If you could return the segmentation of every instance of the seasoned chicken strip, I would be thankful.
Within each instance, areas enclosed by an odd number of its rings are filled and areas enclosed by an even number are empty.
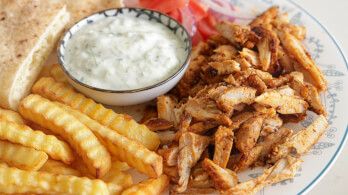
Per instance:
[[[327,89],[327,83],[321,71],[316,65],[309,54],[305,49],[302,43],[292,35],[288,32],[284,30],[279,30],[281,31],[277,31],[278,36],[284,48],[288,53],[289,55],[298,61],[298,66],[295,66],[295,69],[303,73],[305,77],[305,81],[306,80],[314,85],[321,91],[326,91]]]
[[[308,152],[311,148],[312,145],[316,143],[321,136],[329,125],[329,124],[323,115],[320,115],[312,124],[305,129],[303,129],[298,132],[290,137],[283,143],[274,147],[272,153],[268,162],[272,163],[284,157],[290,153],[295,147],[297,154],[301,155]]]
[[[167,95],[162,95],[157,97],[157,102],[156,100],[157,106],[158,118],[160,119],[164,119],[172,123],[177,125],[176,122],[177,122],[175,119],[174,108],[177,103],[178,100],[173,96]]]
[[[248,168],[251,165],[259,158],[259,156],[263,149],[263,146],[257,146],[253,148],[248,152],[244,153],[243,154],[238,162],[234,165],[232,170],[237,173]]]
[[[215,29],[224,37],[228,39],[231,43],[235,45],[239,44],[243,47],[247,48],[252,49],[259,40],[259,38],[254,32],[250,30],[246,27],[225,21],[221,21],[215,25]]]
[[[322,115],[327,116],[327,113],[323,105],[320,100],[319,94],[316,88],[312,85],[308,83],[306,86],[307,86],[309,90],[308,93],[308,98],[306,99],[309,104],[311,110],[312,110],[319,115]]]
[[[234,186],[238,184],[239,181],[236,173],[228,169],[221,168],[220,166],[216,164],[212,161],[210,159],[206,158],[202,163],[202,165],[205,171],[207,171],[210,176],[214,181],[216,189],[217,189],[220,191],[228,190],[229,189]]]
[[[176,166],[177,164],[177,159],[179,151],[179,147],[176,145],[174,145],[166,149],[162,149],[158,150],[158,154],[162,156],[163,158],[163,165],[168,166]]]
[[[205,76],[212,77],[220,76],[222,75],[231,74],[235,72],[240,71],[240,67],[239,63],[233,60],[226,60],[222,62],[210,62],[206,65],[202,67],[203,73],[204,71]]]
[[[260,60],[259,53],[247,48],[243,48],[242,51],[239,51],[240,57],[238,60],[241,65],[242,69],[245,70],[249,68],[256,67],[260,65]]]
[[[144,123],[143,124],[147,126],[149,130],[154,131],[164,130],[169,129],[173,126],[171,122],[166,120],[166,119],[157,118],[153,118],[148,120]]]
[[[160,145],[163,145],[168,144],[172,142],[175,136],[175,135],[174,131],[160,131],[155,133],[159,134],[158,135],[160,140]]]
[[[219,125],[212,123],[214,122],[206,121],[202,121],[204,122],[199,122],[192,125],[188,128],[188,132],[190,132],[198,134],[203,134],[207,131]]]
[[[210,141],[210,137],[205,136],[201,136],[193,133],[188,132],[181,135],[179,142],[179,152],[177,161],[179,177],[178,185],[174,187],[175,191],[180,192],[182,192],[186,190],[188,183],[191,169],[197,162],[199,160],[202,153],[208,145]]]
[[[291,77],[292,77],[290,83],[291,88],[294,89],[295,93],[295,95],[300,96],[305,99],[309,98],[308,97],[309,89],[304,83],[304,78],[303,73],[294,71],[295,72],[290,73]]]
[[[300,167],[301,163],[303,162],[302,159],[294,157],[288,156],[287,157],[282,159],[278,161],[272,166],[270,168],[266,169],[264,173],[258,177],[248,181],[236,185],[226,191],[225,191],[221,194],[230,195],[230,194],[237,195],[250,195],[254,194],[258,191],[270,184],[276,183],[283,180],[293,178],[295,174]]]
[[[273,19],[277,16],[279,9],[279,7],[272,7],[270,8],[264,12],[259,16],[249,23],[250,28],[251,27],[254,27],[263,24],[269,24],[272,20]]]
[[[231,126],[233,130],[238,129],[241,125],[242,124],[253,117],[254,116],[252,112],[243,112],[239,114],[233,117],[232,117],[231,121],[232,119],[232,124]]]
[[[223,113],[218,109],[216,104],[213,100],[207,99],[198,99],[192,98],[194,99],[189,99],[187,103],[186,104],[186,109],[185,107],[186,112],[193,116],[195,118],[200,121],[207,121],[205,120],[215,121],[219,124],[227,125],[228,127],[231,123],[231,119],[228,116]]]
[[[295,71],[292,60],[290,58],[287,52],[284,50],[282,46],[279,46],[278,49],[278,61],[283,70],[284,73],[290,73],[294,71]]]
[[[234,134],[231,128],[226,127],[222,126],[219,126],[219,127],[215,134],[215,147],[213,161],[219,166],[223,168],[225,168],[229,159],[229,158],[233,144],[233,138]]]
[[[290,114],[303,113],[307,110],[308,106],[308,103],[300,98],[301,97],[295,96],[291,97],[282,95],[279,93],[275,91],[269,91],[255,98],[255,102],[256,102],[263,105],[270,106],[276,109],[276,111],[282,114]]]
[[[217,101],[218,107],[226,112],[230,112],[233,111],[233,106],[234,106],[241,103],[251,104],[254,100],[255,99],[256,89],[249,87],[230,87],[222,93],[219,97]]]
[[[245,153],[249,152],[255,145],[257,141],[260,134],[261,128],[264,121],[265,116],[261,115],[254,118],[252,118],[245,122],[242,126],[236,133],[236,147],[240,152]]]
[[[259,53],[260,62],[261,68],[263,71],[267,71],[274,75],[279,75],[281,72],[281,68],[278,62],[278,49],[280,42],[277,36],[277,34],[270,29],[266,28],[264,25],[260,25],[252,28],[252,29],[261,39],[256,45],[258,49]]]
[[[214,50],[215,55],[210,56],[209,61],[220,62],[226,61],[227,60],[231,60],[235,59],[238,53],[238,51],[234,46],[230,45],[222,45],[220,46]]]

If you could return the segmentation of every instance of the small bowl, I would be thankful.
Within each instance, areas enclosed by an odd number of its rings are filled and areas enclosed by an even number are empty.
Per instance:
[[[138,104],[146,102],[166,93],[170,90],[177,84],[184,74],[188,66],[190,60],[191,48],[192,48],[190,36],[183,26],[177,21],[169,16],[159,12],[147,9],[135,8],[116,8],[99,12],[84,18],[72,26],[63,36],[59,42],[58,47],[58,60],[70,84],[82,93],[101,103],[118,106],[125,106]],[[68,42],[80,28],[101,19],[109,17],[116,17],[120,15],[145,19],[149,20],[153,20],[164,25],[183,41],[185,48],[186,55],[186,60],[176,72],[166,79],[156,84],[143,88],[128,90],[113,90],[103,89],[89,85],[80,81],[70,74],[66,67],[64,56],[65,48]]]

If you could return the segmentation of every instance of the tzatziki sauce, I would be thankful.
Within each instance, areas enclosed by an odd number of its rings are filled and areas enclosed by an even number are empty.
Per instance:
[[[160,23],[139,18],[122,16],[110,17],[98,20],[93,23],[84,26],[75,33],[69,41],[65,49],[65,67],[73,77],[81,82],[94,87],[110,90],[130,90],[144,88],[158,83],[168,78],[180,69],[186,58],[186,54],[183,41],[165,26]]]

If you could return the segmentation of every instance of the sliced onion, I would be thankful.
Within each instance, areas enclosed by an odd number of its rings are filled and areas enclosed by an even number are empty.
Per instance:
[[[185,28],[191,37],[193,37],[197,31],[197,26],[194,15],[193,14],[192,10],[189,7],[185,6],[187,7],[183,7],[179,8],[180,14],[181,12],[181,17],[182,21],[181,22],[182,24]]]
[[[252,13],[248,13],[240,12],[235,11],[234,7],[230,5],[228,6],[226,5],[226,1],[220,0],[200,0],[203,2],[207,4],[210,8],[210,10],[218,20],[222,20],[233,21],[236,19],[245,20],[251,20],[255,18],[255,17]]]

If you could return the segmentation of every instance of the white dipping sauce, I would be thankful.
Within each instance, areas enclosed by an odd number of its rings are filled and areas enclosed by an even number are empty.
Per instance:
[[[78,80],[91,86],[111,90],[126,90],[137,89],[153,85],[162,81],[168,78],[179,69],[184,62],[186,55],[183,43],[175,34],[162,24],[156,22],[143,19],[123,16],[125,17],[110,17],[99,20],[83,27],[76,32],[68,43],[65,52],[65,61],[66,67],[70,74]]]

